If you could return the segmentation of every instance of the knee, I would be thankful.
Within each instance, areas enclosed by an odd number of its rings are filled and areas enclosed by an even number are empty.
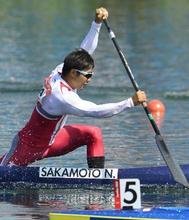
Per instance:
[[[91,126],[87,133],[85,140],[87,145],[93,148],[95,147],[93,146],[96,146],[95,148],[99,148],[97,146],[99,146],[103,147],[103,140],[102,131],[99,127]]]
[[[99,127],[93,126],[91,126],[88,132],[88,134],[91,138],[92,136],[93,141],[96,140],[102,139],[102,131]]]

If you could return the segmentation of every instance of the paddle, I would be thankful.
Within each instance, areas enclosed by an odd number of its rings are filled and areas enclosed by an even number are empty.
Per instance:
[[[175,161],[170,152],[167,146],[164,141],[163,137],[161,135],[160,131],[155,122],[152,115],[151,114],[148,110],[147,105],[148,104],[144,103],[142,105],[147,116],[153,128],[155,133],[155,137],[156,143],[162,156],[168,167],[175,181],[183,185],[184,186],[189,188],[189,184],[181,168],[177,162]],[[135,91],[139,91],[139,87],[136,81],[135,80],[131,70],[122,51],[117,42],[116,39],[114,32],[111,29],[107,20],[104,20],[104,23],[109,33],[111,39],[118,53],[125,68],[128,75],[135,90]]]

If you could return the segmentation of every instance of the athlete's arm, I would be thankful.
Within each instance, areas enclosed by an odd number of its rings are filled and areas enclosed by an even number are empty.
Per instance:
[[[89,54],[93,54],[98,44],[99,32],[100,32],[101,24],[103,20],[108,18],[108,11],[104,8],[103,7],[96,9],[95,20],[95,21],[92,22],[91,27],[89,31],[84,39],[81,44],[80,47],[86,50]]]
[[[56,112],[57,115],[65,114],[81,116],[101,118],[110,117],[121,112],[127,108],[133,107],[134,105],[131,97],[123,101],[115,103],[100,104],[98,105],[92,102],[81,99],[77,94],[72,91],[68,91],[64,90],[63,92],[63,96],[57,99],[56,105],[57,105],[55,110],[57,111],[58,110],[60,112]],[[54,114],[56,114],[54,112],[50,112]]]
[[[93,21],[91,25],[91,27],[89,31],[82,42],[80,46],[81,48],[87,50],[89,54],[93,54],[93,53],[95,50],[98,44],[98,39],[101,26],[101,24],[98,24]]]

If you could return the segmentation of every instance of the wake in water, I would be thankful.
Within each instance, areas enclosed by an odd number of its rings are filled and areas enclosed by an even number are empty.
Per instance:
[[[174,91],[166,92],[165,95],[166,98],[175,99],[188,99],[189,97],[189,90],[184,90],[182,91]]]
[[[29,92],[40,91],[41,85],[40,83],[32,82],[33,81],[28,82],[27,80],[27,82],[23,81],[0,81],[0,91],[1,93],[22,92]]]

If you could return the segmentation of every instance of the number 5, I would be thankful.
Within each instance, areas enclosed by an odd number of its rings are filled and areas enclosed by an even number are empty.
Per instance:
[[[120,191],[121,207],[124,208],[129,208],[140,209],[141,207],[141,198],[140,183],[139,179],[120,179]]]
[[[125,195],[124,202],[124,203],[128,204],[132,204],[136,202],[137,198],[137,194],[135,190],[132,188],[129,187],[131,186],[135,186],[136,184],[136,182],[134,181],[127,181],[126,183],[125,190],[125,194],[131,193],[130,194],[132,195],[130,199],[129,196]]]

